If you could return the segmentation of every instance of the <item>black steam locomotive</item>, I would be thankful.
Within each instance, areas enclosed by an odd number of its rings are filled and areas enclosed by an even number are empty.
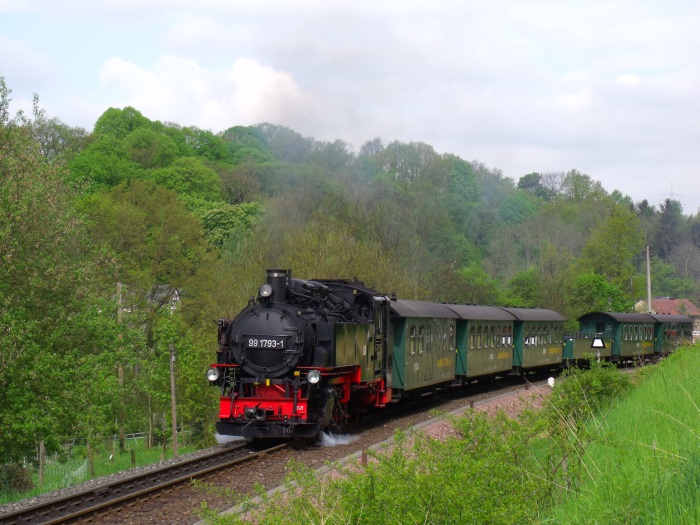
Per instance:
[[[269,270],[267,282],[260,287],[257,297],[233,321],[219,320],[219,349],[216,362],[207,374],[208,379],[222,388],[217,429],[220,434],[254,438],[283,437],[307,438],[317,436],[320,429],[343,422],[367,406],[384,406],[391,400],[389,351],[388,346],[389,299],[357,281],[307,281],[295,279],[286,270]]]

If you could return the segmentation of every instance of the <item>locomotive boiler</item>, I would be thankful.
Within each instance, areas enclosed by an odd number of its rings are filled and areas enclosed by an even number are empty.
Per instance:
[[[302,280],[292,278],[290,271],[274,269],[267,272],[267,282],[261,286],[256,297],[233,319],[220,319],[218,323],[218,343],[217,362],[207,371],[207,378],[221,389],[217,430],[220,434],[252,438],[315,438],[322,429],[341,424],[372,407],[384,407],[391,399],[391,335],[389,329],[389,299],[356,280]]]

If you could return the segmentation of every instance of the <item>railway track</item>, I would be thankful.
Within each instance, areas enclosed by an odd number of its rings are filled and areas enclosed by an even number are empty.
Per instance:
[[[47,525],[98,522],[99,518],[135,502],[148,499],[194,479],[200,479],[240,464],[252,461],[287,447],[287,444],[280,444],[252,453],[247,443],[232,447],[154,470],[57,499],[8,513],[0,515],[0,525]]]

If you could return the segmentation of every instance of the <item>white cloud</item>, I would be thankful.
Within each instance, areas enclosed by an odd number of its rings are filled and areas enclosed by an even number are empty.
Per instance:
[[[229,71],[212,71],[197,64],[193,59],[165,55],[151,68],[142,67],[119,58],[112,58],[106,62],[100,73],[100,80],[105,88],[115,92],[115,98],[121,106],[133,106],[150,118],[177,122],[183,125],[193,124],[218,131],[225,129],[233,125],[249,125],[266,121],[291,125],[303,125],[303,119],[313,119],[317,102],[311,92],[304,92],[289,73],[264,66],[250,58],[238,58]]]
[[[633,86],[639,84],[640,80],[636,74],[631,73],[618,76],[616,80],[618,84],[626,85],[629,86]]]
[[[591,89],[584,89],[579,92],[558,94],[554,96],[554,101],[556,105],[568,109],[587,109],[592,107],[594,98]]]

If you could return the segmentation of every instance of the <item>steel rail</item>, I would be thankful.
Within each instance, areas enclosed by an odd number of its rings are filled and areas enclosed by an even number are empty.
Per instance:
[[[247,445],[241,445],[149,471],[138,475],[42,503],[0,515],[0,525],[52,525],[74,523],[103,515],[130,502],[145,499],[196,478],[204,477],[232,466],[253,460],[289,446],[285,443],[267,449],[241,456],[240,453]]]

